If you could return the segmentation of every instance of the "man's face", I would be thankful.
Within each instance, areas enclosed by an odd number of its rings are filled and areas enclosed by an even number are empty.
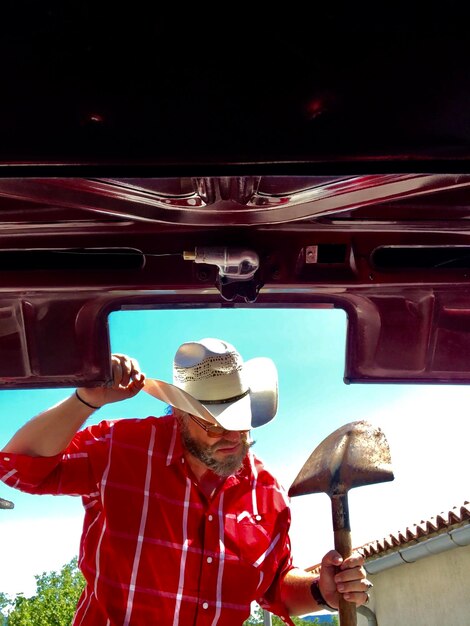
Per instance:
[[[249,448],[255,443],[249,440],[248,432],[232,431],[227,431],[219,438],[209,437],[205,431],[186,414],[179,411],[176,416],[180,424],[183,445],[188,452],[219,476],[226,477],[235,474],[241,467]]]

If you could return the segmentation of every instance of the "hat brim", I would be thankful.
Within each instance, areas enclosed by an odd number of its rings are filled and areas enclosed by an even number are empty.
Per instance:
[[[210,404],[204,404],[177,386],[157,379],[146,379],[144,386],[144,391],[164,402],[181,410],[211,422],[215,422],[228,430],[248,430],[264,425],[273,419],[277,411],[278,399],[278,381],[276,368],[272,360],[266,357],[258,357],[244,362],[244,372],[250,388],[249,393],[238,400],[230,403]]]

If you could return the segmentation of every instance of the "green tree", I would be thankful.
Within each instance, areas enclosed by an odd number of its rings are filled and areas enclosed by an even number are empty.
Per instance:
[[[257,606],[252,614],[249,619],[244,622],[244,626],[259,626],[263,624],[263,611],[261,607]],[[319,624],[318,620],[314,620],[313,622],[307,622],[298,617],[291,617],[293,623],[297,626],[307,626],[307,624]],[[280,617],[272,615],[272,626],[284,626],[284,623]]]
[[[2,626],[7,623],[6,622],[5,614],[4,613],[7,608],[11,603],[12,602],[9,596],[2,592],[0,592],[0,626]]]
[[[308,622],[298,617],[291,617],[291,619],[296,626],[308,626],[312,625],[319,624],[319,622],[316,618],[313,622]],[[285,626],[285,623],[278,617],[273,615],[272,620],[272,625],[275,626]]]
[[[75,557],[58,572],[45,573],[36,576],[36,595],[26,599],[22,594],[17,595],[12,602],[13,608],[8,617],[8,626],[67,626],[71,624],[77,603],[84,586],[84,579],[77,565],[77,558]]]

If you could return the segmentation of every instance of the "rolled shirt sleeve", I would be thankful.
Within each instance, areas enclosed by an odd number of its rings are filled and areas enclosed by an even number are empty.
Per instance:
[[[76,434],[69,446],[63,452],[51,457],[37,457],[7,452],[0,453],[0,479],[9,486],[30,494],[67,495],[87,495],[95,491],[100,478],[101,466],[105,465],[107,454],[106,446],[102,445],[109,436],[111,422],[102,422]]]

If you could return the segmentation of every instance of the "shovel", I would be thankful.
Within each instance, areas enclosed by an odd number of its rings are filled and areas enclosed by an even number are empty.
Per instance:
[[[348,490],[355,487],[390,481],[394,478],[391,466],[390,450],[384,434],[380,429],[365,421],[357,421],[345,425],[336,430],[320,443],[307,460],[289,489],[289,496],[295,496],[322,492],[328,494],[331,499],[335,549],[346,559],[352,552],[351,534],[348,504]],[[346,601],[340,596],[339,614],[341,626],[357,626],[356,604]]]
[[[0,509],[10,509],[14,508],[14,504],[11,501],[0,498]]]

